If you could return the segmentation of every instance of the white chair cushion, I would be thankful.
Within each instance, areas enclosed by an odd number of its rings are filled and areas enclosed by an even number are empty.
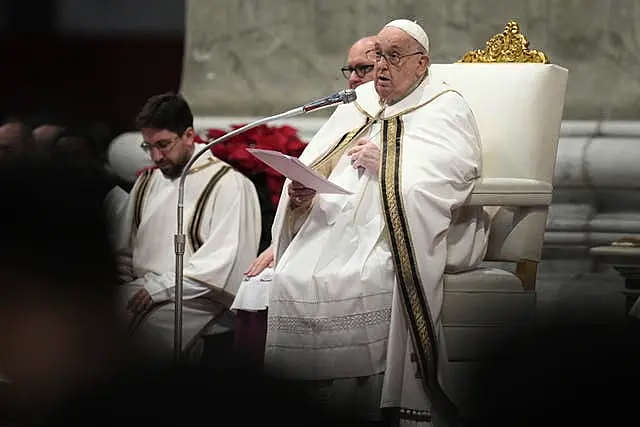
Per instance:
[[[535,319],[536,293],[523,291],[521,282],[513,273],[495,268],[479,268],[467,272],[445,275],[443,314],[442,321],[446,339],[447,355],[450,362],[475,361],[491,354],[498,344],[509,338],[510,335],[532,324]]]
[[[512,273],[499,268],[489,267],[480,267],[468,271],[452,274],[445,274],[445,283],[444,288],[446,292],[460,291],[465,292],[474,292],[479,290],[488,291],[522,291],[522,284],[518,278]]]

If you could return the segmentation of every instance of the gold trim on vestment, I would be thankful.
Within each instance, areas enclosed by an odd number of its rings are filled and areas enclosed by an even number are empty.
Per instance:
[[[144,198],[148,189],[149,184],[156,168],[144,170],[143,174],[139,178],[140,182],[135,197],[133,220],[133,231],[136,231],[140,224],[141,223]],[[214,157],[210,157],[205,163],[199,166],[191,168],[186,175],[190,175],[200,171],[220,161],[220,160]]]
[[[187,173],[187,175],[190,175],[200,171],[219,162],[220,162],[220,160],[214,157],[209,157],[206,162],[201,165],[194,167],[191,168]]]
[[[136,192],[134,205],[133,224],[133,230],[131,231],[136,231],[140,224],[142,215],[142,209],[144,198],[150,182],[153,172],[154,171],[150,169],[146,169],[140,179],[140,183]]]
[[[403,122],[401,116],[395,116],[382,122],[383,132],[380,168],[379,172],[381,197],[386,228],[396,275],[409,323],[410,332],[417,355],[417,366],[426,392],[435,408],[440,411],[445,418],[455,417],[457,413],[454,405],[443,391],[439,383],[437,371],[437,352],[436,333],[421,280],[417,260],[417,255],[414,249],[403,200],[401,171],[402,155]]]
[[[340,158],[345,150],[353,140],[363,134],[374,122],[368,117],[367,117],[364,125],[345,134],[344,134],[336,144],[320,158],[312,163],[311,167],[323,176],[328,177],[333,169],[333,166],[337,163],[335,160]],[[330,164],[329,168],[326,167]]]
[[[393,119],[403,115],[408,114],[430,103],[444,94],[450,92],[456,93],[462,97],[461,93],[454,89],[446,89],[422,103],[418,105],[414,106],[390,116],[384,119],[387,120]]]
[[[373,120],[375,116],[371,116],[357,101],[355,102],[354,103],[355,107],[364,115],[369,119],[367,120]]]
[[[367,117],[364,125],[358,128],[344,134],[334,146],[312,163],[310,167],[326,178],[330,175],[337,162],[342,156],[347,148],[353,140],[363,134],[375,121],[371,120]],[[294,234],[295,223],[310,212],[313,202],[310,206],[294,207],[290,204],[287,206],[287,210],[285,218],[285,225],[288,229],[290,234]]]
[[[193,216],[192,217],[188,227],[188,232],[190,244],[194,253],[203,245],[204,241],[199,232],[206,207],[206,204],[213,189],[219,181],[232,167],[224,165],[214,174],[205,187],[199,197],[196,203]],[[213,163],[211,163],[202,166],[205,167]]]

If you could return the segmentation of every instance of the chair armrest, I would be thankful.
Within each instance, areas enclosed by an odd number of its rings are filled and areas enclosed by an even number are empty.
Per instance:
[[[467,204],[474,206],[547,206],[551,204],[552,194],[553,187],[551,183],[533,179],[517,178],[481,178],[476,184],[469,200]]]

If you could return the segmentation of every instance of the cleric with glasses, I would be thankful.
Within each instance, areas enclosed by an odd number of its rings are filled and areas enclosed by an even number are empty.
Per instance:
[[[342,66],[341,70],[345,78],[349,79],[354,71],[359,78],[363,78],[373,70],[374,66],[373,64],[360,64],[353,67],[349,66]]]
[[[343,66],[341,70],[344,76],[348,81],[348,85],[350,89],[354,89],[360,85],[373,80],[375,61],[375,36],[367,36],[355,42],[349,50],[347,58],[347,65]]]
[[[179,178],[186,163],[190,160],[191,154],[188,150],[189,147],[184,144],[184,140],[193,137],[194,129],[188,129],[181,134],[177,134],[167,130],[154,130],[154,132],[146,131],[143,135],[146,139],[141,142],[140,146],[143,151],[147,153],[156,166],[167,179],[175,179]]]

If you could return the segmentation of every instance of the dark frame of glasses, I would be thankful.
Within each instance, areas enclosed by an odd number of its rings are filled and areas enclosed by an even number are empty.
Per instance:
[[[171,140],[162,140],[158,142],[153,144],[143,141],[140,143],[140,147],[144,152],[148,153],[154,148],[158,149],[161,152],[165,153],[171,150],[179,140],[180,136],[178,136]]]
[[[363,65],[358,65],[354,67],[344,66],[340,69],[342,73],[346,79],[349,79],[352,73],[355,71],[357,76],[360,78],[364,77],[373,70],[375,64],[361,64]]]

